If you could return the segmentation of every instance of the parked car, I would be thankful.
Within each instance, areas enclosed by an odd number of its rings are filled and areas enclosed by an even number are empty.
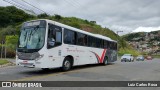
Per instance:
[[[134,60],[134,58],[132,54],[124,54],[121,58],[121,62],[133,62]]]
[[[151,60],[154,59],[150,56],[147,56],[146,59],[147,60]]]
[[[136,59],[138,61],[144,61],[145,57],[144,59],[143,55],[138,55]]]

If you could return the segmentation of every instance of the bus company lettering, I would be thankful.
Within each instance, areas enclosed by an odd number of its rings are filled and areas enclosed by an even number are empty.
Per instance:
[[[82,50],[71,50],[67,49],[67,52],[86,52]]]

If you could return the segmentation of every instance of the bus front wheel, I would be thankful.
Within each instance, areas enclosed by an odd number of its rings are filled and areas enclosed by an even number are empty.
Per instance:
[[[63,71],[67,71],[71,69],[72,64],[71,63],[70,58],[66,57],[63,62],[62,69]]]
[[[49,71],[51,69],[47,68],[40,68],[44,71]]]

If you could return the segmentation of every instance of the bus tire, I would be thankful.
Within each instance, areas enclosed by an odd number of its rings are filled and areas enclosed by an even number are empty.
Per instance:
[[[51,69],[47,68],[40,68],[44,71],[49,71]]]
[[[71,61],[69,57],[66,57],[63,62],[62,69],[61,67],[62,71],[67,71],[71,69],[72,65]]]
[[[103,65],[108,65],[108,59],[106,55],[103,62]]]

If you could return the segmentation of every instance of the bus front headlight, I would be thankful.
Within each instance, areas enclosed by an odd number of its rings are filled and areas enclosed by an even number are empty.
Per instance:
[[[40,54],[38,58],[36,58],[36,61],[41,60],[39,59],[43,58],[44,54],[41,54],[41,56]]]

